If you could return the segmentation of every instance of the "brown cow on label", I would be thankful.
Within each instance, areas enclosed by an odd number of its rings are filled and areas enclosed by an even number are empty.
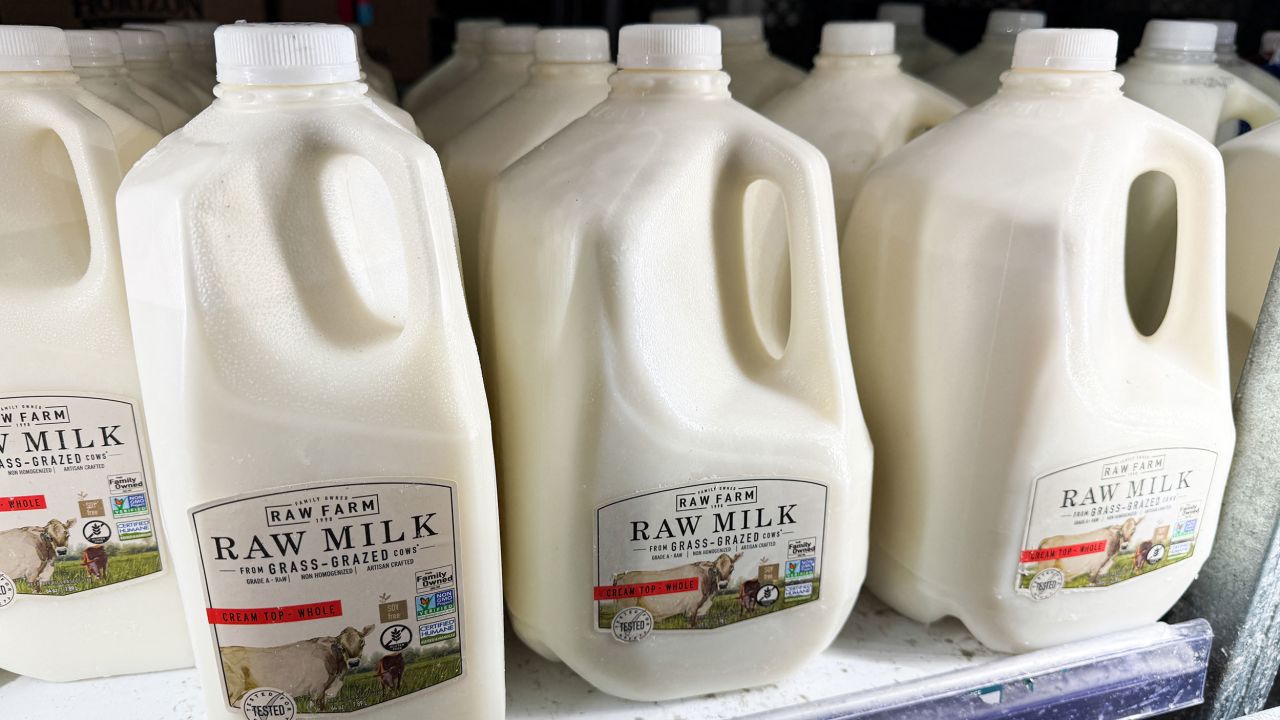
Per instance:
[[[306,697],[323,712],[326,701],[333,699],[341,690],[345,673],[359,666],[364,647],[364,639],[376,626],[369,625],[360,630],[348,626],[336,636],[317,637],[285,645],[270,647],[227,646],[220,649],[221,659],[230,705],[239,708],[244,695],[260,687],[276,688],[295,698]]]
[[[696,627],[697,619],[708,612],[717,593],[727,587],[736,562],[741,558],[742,552],[732,556],[721,554],[714,562],[706,561],[686,564],[663,570],[622,572],[614,576],[613,585],[626,585],[681,580],[697,579],[697,589],[687,591],[622,599],[617,601],[618,609],[635,606],[642,607],[650,612],[655,622],[678,615],[684,616],[691,628]]]
[[[739,594],[739,601],[744,612],[751,613],[755,611],[757,604],[756,596],[760,589],[761,585],[758,580],[747,580],[742,583]]]
[[[383,689],[388,690],[399,690],[405,668],[404,658],[399,652],[380,657],[376,667],[375,674],[378,678]]]
[[[1138,526],[1142,521],[1143,517],[1135,518],[1130,517],[1122,524],[1073,535],[1061,535],[1045,538],[1039,545],[1040,550],[1078,545],[1094,542],[1105,542],[1105,549],[1101,552],[1043,561],[1036,564],[1036,572],[1051,568],[1056,568],[1062,571],[1067,582],[1084,575],[1089,576],[1091,583],[1096,583],[1111,567],[1117,554],[1129,546]]]
[[[105,548],[100,545],[93,545],[84,550],[82,556],[82,564],[91,578],[100,579],[105,579],[106,577],[109,559]]]

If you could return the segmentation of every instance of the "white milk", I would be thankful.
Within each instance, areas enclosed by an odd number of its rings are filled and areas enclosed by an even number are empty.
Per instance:
[[[193,58],[189,36],[186,30],[177,26],[160,23],[125,23],[123,29],[148,30],[157,32],[163,35],[172,73],[176,80],[200,101],[200,110],[208,106],[214,99],[212,92],[214,80]]]
[[[234,25],[218,27],[219,99],[130,173],[118,195],[129,295],[145,397],[153,404],[157,466],[173,480],[162,497],[210,720],[244,720],[243,706],[266,706],[283,718],[297,712],[369,710],[361,718],[501,718],[504,700],[500,558],[490,428],[478,361],[466,315],[447,195],[436,156],[423,142],[388,123],[364,93],[353,34],[341,25]],[[387,691],[371,674],[380,666],[405,685]],[[421,687],[423,657],[434,657],[433,685]]]
[[[5,330],[14,339],[0,359],[0,601],[0,668],[46,680],[59,681],[184,667],[191,662],[173,570],[154,508],[156,478],[152,472],[124,291],[113,201],[122,174],[110,126],[79,101],[96,97],[76,87],[61,29],[0,25],[0,193],[5,261],[0,268],[0,303],[10,318]]]
[[[501,437],[503,514],[508,610],[523,641],[548,658],[560,659],[602,691],[629,699],[658,700],[767,684],[794,672],[834,639],[852,606],[863,577],[871,450],[859,408],[843,332],[830,176],[819,151],[731,99],[720,65],[718,31],[710,26],[652,25],[623,27],[610,98],[506,170],[493,189],[484,242],[489,262],[481,269],[484,342]],[[749,185],[765,178],[780,188],[788,209],[794,287],[789,342],[780,357],[766,352],[745,294],[755,268],[744,267],[744,206]],[[725,658],[756,658],[767,647],[767,661],[726,663]]]
[[[373,59],[369,54],[364,39],[363,26],[356,24],[347,25],[355,34],[364,81],[369,87],[371,92],[393,103],[397,97],[395,82],[390,69]]]
[[[430,70],[407,90],[402,99],[402,106],[412,114],[423,110],[476,71],[480,66],[483,50],[483,37],[485,29],[502,25],[499,19],[460,19],[455,26],[456,41],[451,55]]]
[[[1280,117],[1280,106],[1259,90],[1214,64],[1215,25],[1209,23],[1153,20],[1148,23],[1134,58],[1118,70],[1125,76],[1124,95],[1175,120],[1213,143],[1220,127],[1242,119],[1254,126],[1265,125]],[[1130,242],[1126,260],[1126,281],[1137,327],[1146,333],[1158,326],[1167,306],[1172,282],[1177,227],[1175,191],[1167,176],[1145,176],[1134,184],[1128,217]]]
[[[1280,168],[1280,123],[1275,123],[1240,136],[1221,147],[1226,169],[1227,203],[1227,330],[1233,382],[1238,378],[1246,358],[1280,245],[1280,210],[1275,201],[1277,175]]]
[[[491,184],[504,169],[605,99],[609,93],[608,77],[616,70],[610,59],[609,37],[603,29],[549,29],[538,31],[535,41],[535,63],[530,67],[530,82],[447,144],[440,155],[454,208],[467,297],[473,323],[478,323],[479,277],[479,233],[484,204]]]
[[[952,61],[938,66],[924,76],[927,81],[970,105],[975,105],[994,95],[1000,87],[1000,76],[1010,68],[1016,35],[1023,30],[1044,28],[1046,21],[1045,13],[1035,11],[994,10],[989,15],[984,36],[976,47]]]
[[[813,72],[799,87],[778,97],[762,109],[763,114],[822,149],[832,169],[837,224],[844,224],[864,177],[874,164],[924,131],[942,123],[965,108],[962,103],[900,70],[900,57],[894,53],[894,25],[886,22],[831,22],[823,27],[821,44]]]
[[[71,30],[65,32],[73,69],[79,77],[81,87],[150,126],[158,132],[164,132],[164,127],[158,110],[137,93],[129,79],[117,33],[111,30]]]
[[[886,159],[868,176],[845,233],[842,263],[852,351],[877,451],[869,588],[898,611],[924,623],[955,615],[985,644],[1000,651],[1024,651],[1139,626],[1160,619],[1187,587],[1209,554],[1234,444],[1224,325],[1224,202],[1220,160],[1213,146],[1178,124],[1123,97],[1114,65],[1117,34],[1108,30],[1029,30],[1019,34],[1012,68],[997,96],[954,118]],[[1169,316],[1154,337],[1141,337],[1130,322],[1124,287],[1125,209],[1132,179],[1153,168],[1169,174],[1180,188],[1178,269]]]
[[[511,95],[528,81],[528,69],[533,60],[534,38],[538,28],[528,25],[514,25],[487,28],[484,33],[485,53],[479,69],[433,103],[413,115],[426,141],[435,148],[440,148],[486,113]]]
[[[927,36],[924,30],[924,6],[918,3],[884,2],[879,7],[876,19],[894,23],[896,30],[896,42],[898,54],[902,57],[902,66],[904,71],[918,76],[956,59],[956,53],[941,43]]]
[[[168,20],[167,24],[179,27],[186,31],[190,45],[190,63],[195,68],[198,77],[205,87],[212,88],[216,81],[216,65],[214,45],[214,32],[221,23],[205,20]]]
[[[162,115],[162,121],[169,131],[184,124],[203,109],[204,105],[199,96],[192,91],[186,83],[175,75],[167,52],[164,35],[152,30],[131,30],[123,29],[117,31],[122,47],[128,72],[134,82],[162,98],[182,112],[180,117],[171,108],[167,113],[163,106],[156,104]]]
[[[1260,90],[1216,65],[1214,49],[1217,28],[1211,23],[1153,20],[1147,23],[1142,42],[1132,59],[1118,69],[1125,77],[1124,95],[1182,123],[1212,143],[1220,125],[1229,120],[1244,120],[1256,128],[1280,118],[1280,106]]]
[[[804,71],[770,54],[764,35],[762,18],[758,16],[721,16],[712,18],[708,22],[721,30],[723,69],[730,77],[730,91],[735,100],[756,110],[780,93],[799,84],[806,76]]]

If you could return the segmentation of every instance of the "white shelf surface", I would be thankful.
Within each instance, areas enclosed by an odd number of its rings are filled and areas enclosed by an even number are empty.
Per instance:
[[[1124,662],[1145,644],[1169,641],[1172,648],[1142,659],[1143,682],[1149,692],[1153,678],[1176,676],[1184,682],[1189,666],[1193,673],[1198,654],[1184,648],[1175,627],[1157,624],[1119,637],[1014,657],[1000,655],[981,646],[957,621],[949,620],[925,626],[897,615],[870,596],[864,594],[837,641],[798,673],[777,685],[663,703],[641,703],[619,700],[595,690],[564,666],[541,659],[509,634],[507,653],[508,717],[513,719],[590,718],[594,720],[687,720],[691,719],[724,720],[791,709],[786,717],[852,717],[850,708],[866,709],[864,699],[873,699],[876,707],[897,703],[902,709],[938,688],[952,698],[977,698],[975,690],[994,684],[1017,682],[1017,688],[1034,684],[1024,679],[1050,669],[1046,676],[1060,678],[1072,675],[1059,669],[1073,664],[1097,666],[1096,658],[1118,657]],[[55,685],[0,672],[0,714],[6,719],[54,717],[127,717],[131,720],[204,720],[199,683],[193,670],[182,670]],[[1185,705],[1196,700],[1194,687],[1177,695]],[[1110,685],[1117,675],[1114,667],[1103,673],[1108,683],[1084,681]],[[1016,702],[1015,693],[1004,692],[1007,702]],[[983,694],[986,704],[1000,695]],[[1140,717],[1128,708],[1125,717]]]

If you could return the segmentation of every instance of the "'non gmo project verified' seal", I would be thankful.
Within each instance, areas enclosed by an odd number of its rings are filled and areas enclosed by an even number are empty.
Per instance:
[[[453,565],[448,565],[417,572],[416,579],[415,616],[420,621],[419,630],[419,641],[422,646],[457,639],[457,593]]]

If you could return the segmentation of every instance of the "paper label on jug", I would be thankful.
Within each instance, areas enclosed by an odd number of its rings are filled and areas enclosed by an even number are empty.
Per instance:
[[[1016,590],[1038,601],[1063,591],[1106,587],[1153,572],[1191,557],[1195,551],[1216,467],[1217,454],[1210,450],[1191,448],[1165,448],[1117,455],[1068,468],[1040,477],[1035,483],[1027,529],[1019,559]]]
[[[825,484],[802,480],[753,478],[716,480],[628,497],[605,505],[596,510],[597,560],[593,623],[598,630],[625,642],[638,642],[653,632],[707,630],[767,616],[819,599],[827,494]]]
[[[221,658],[221,676],[227,704],[251,717],[258,703],[289,697],[297,713],[349,713],[433,688],[463,675],[463,634],[457,546],[455,491],[453,483],[419,478],[379,478],[310,483],[236,496],[200,505],[190,511],[202,566],[210,637]]]
[[[68,595],[105,588],[162,572],[150,479],[146,473],[134,404],[126,399],[64,395],[0,396],[0,610],[28,597]]]

